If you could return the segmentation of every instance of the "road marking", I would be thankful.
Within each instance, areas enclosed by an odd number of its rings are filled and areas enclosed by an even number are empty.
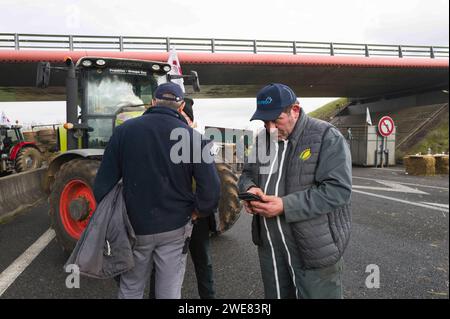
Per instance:
[[[49,229],[33,244],[20,256],[5,270],[0,274],[0,298],[4,293],[11,285],[20,275],[32,262],[48,244],[52,241],[55,236],[54,230]]]
[[[370,193],[357,190],[353,190],[352,192],[357,193],[364,194],[366,195],[380,198],[399,202],[407,204],[426,208],[443,212],[449,212],[449,209],[428,205],[421,203],[413,202],[396,198]]]
[[[376,170],[391,171],[401,172],[405,172],[404,168],[403,170],[399,169],[395,169],[381,168],[372,168],[370,169]]]
[[[449,204],[432,203],[427,202],[421,202],[424,204],[431,205],[433,206],[445,208],[449,209]]]
[[[442,190],[449,191],[449,188],[433,186],[418,184],[409,183],[396,181],[386,181],[378,179],[368,178],[363,177],[353,176],[353,178],[365,180],[367,180],[379,182],[388,182],[400,184],[405,185],[421,187],[436,189]]]
[[[367,186],[353,185],[352,188],[357,189],[361,189],[374,190],[381,191],[394,192],[409,193],[425,195],[429,195],[428,193],[402,185],[401,184],[388,181],[384,181],[378,180],[377,183],[387,186],[385,187],[379,187]]]

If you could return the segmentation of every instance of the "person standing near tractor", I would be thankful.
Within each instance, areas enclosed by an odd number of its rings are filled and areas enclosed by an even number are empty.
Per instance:
[[[215,299],[212,260],[210,252],[210,232],[215,232],[217,228],[215,215],[218,213],[216,212],[208,217],[198,218],[194,223],[191,239],[189,245],[189,250],[194,266],[197,283],[198,292],[201,299]],[[185,107],[180,111],[190,127],[195,128],[193,108],[194,101],[190,98],[185,98]],[[149,296],[151,299],[155,298],[155,285],[154,272],[152,272],[150,283],[150,292]],[[195,192],[195,181],[193,181],[193,187]]]
[[[210,251],[210,232],[215,232],[217,229],[217,219],[215,218],[217,211],[215,213],[206,217],[197,219],[194,225],[191,239],[189,247],[190,254],[193,262],[197,281],[198,292],[201,299],[215,299],[215,294],[212,263]],[[185,98],[186,105],[185,106],[181,113],[191,127],[195,127],[193,107],[194,101],[188,98]]]
[[[151,107],[141,116],[127,121],[115,129],[106,149],[102,162],[95,180],[94,193],[98,203],[110,191],[119,180],[123,179],[124,188],[123,192],[130,221],[137,236],[137,242],[133,250],[134,254],[135,266],[132,270],[121,275],[120,279],[119,298],[142,298],[154,263],[155,269],[155,290],[156,298],[171,299],[181,298],[181,288],[185,271],[187,250],[192,230],[192,218],[207,216],[213,213],[217,207],[220,193],[220,181],[213,161],[205,160],[202,155],[200,163],[187,162],[175,163],[171,157],[171,148],[180,141],[170,139],[173,129],[184,128],[189,136],[188,145],[193,151],[194,134],[200,134],[191,129],[179,112],[185,105],[183,92],[177,84],[169,82],[159,85],[154,94]],[[196,180],[196,192],[192,193],[192,179]]]
[[[261,200],[246,201],[244,205],[248,213],[253,214],[252,231],[252,238],[258,249],[265,294],[265,298],[317,298],[321,299],[342,298],[342,278],[343,264],[342,257],[349,241],[351,224],[351,214],[350,201],[352,188],[351,161],[349,147],[341,133],[331,124],[309,117],[301,108],[294,92],[286,85],[275,83],[266,86],[257,93],[257,108],[251,120],[263,120],[266,129],[259,138],[264,139],[268,134],[275,136],[268,142],[255,144],[264,151],[272,150],[269,165],[258,158],[254,163],[246,163],[239,181],[240,192],[248,192],[259,196]]]

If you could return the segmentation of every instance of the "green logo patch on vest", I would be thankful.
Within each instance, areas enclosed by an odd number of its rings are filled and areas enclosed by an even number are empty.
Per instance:
[[[312,149],[308,148],[306,149],[300,153],[299,158],[304,161],[308,160],[311,156],[311,150]]]

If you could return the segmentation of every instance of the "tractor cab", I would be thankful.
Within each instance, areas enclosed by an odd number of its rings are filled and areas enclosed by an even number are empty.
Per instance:
[[[20,142],[24,140],[21,130],[21,126],[13,125],[14,126],[6,125],[0,125],[0,153],[3,154],[9,154],[10,150],[14,147],[13,146]]]
[[[87,131],[82,140],[82,148],[104,148],[109,140],[115,126],[122,123],[127,117],[141,115],[145,110],[145,106],[150,104],[154,91],[159,84],[167,81],[167,74],[171,68],[169,64],[158,62],[87,57],[79,60],[75,67],[79,73],[79,97],[80,107],[78,117],[86,127]]]
[[[67,103],[67,122],[65,126],[67,130],[67,148],[61,144],[61,151],[76,149],[104,149],[112,134],[114,127],[121,124],[127,118],[140,115],[145,111],[145,106],[149,106],[153,97],[153,93],[157,86],[173,79],[186,78],[192,78],[194,91],[199,91],[198,77],[196,72],[192,71],[190,75],[170,75],[171,66],[164,62],[86,56],[79,59],[75,65],[70,58],[65,59],[66,68],[53,67],[47,62],[41,62],[38,67],[36,86],[41,87],[49,86],[50,69],[63,70],[67,71],[66,85]]]

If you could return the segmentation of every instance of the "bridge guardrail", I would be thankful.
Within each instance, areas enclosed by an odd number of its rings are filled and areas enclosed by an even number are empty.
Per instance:
[[[243,53],[266,54],[270,53],[298,55],[324,55],[335,56],[398,57],[449,58],[449,46],[393,45],[375,44],[342,43],[322,42],[292,41],[260,40],[201,38],[163,37],[123,36],[62,35],[48,34],[34,34],[0,33],[0,49],[28,50],[32,49],[47,50],[91,50],[136,51],[142,50],[155,51],[169,51],[172,46],[181,51],[187,51],[217,53]]]

